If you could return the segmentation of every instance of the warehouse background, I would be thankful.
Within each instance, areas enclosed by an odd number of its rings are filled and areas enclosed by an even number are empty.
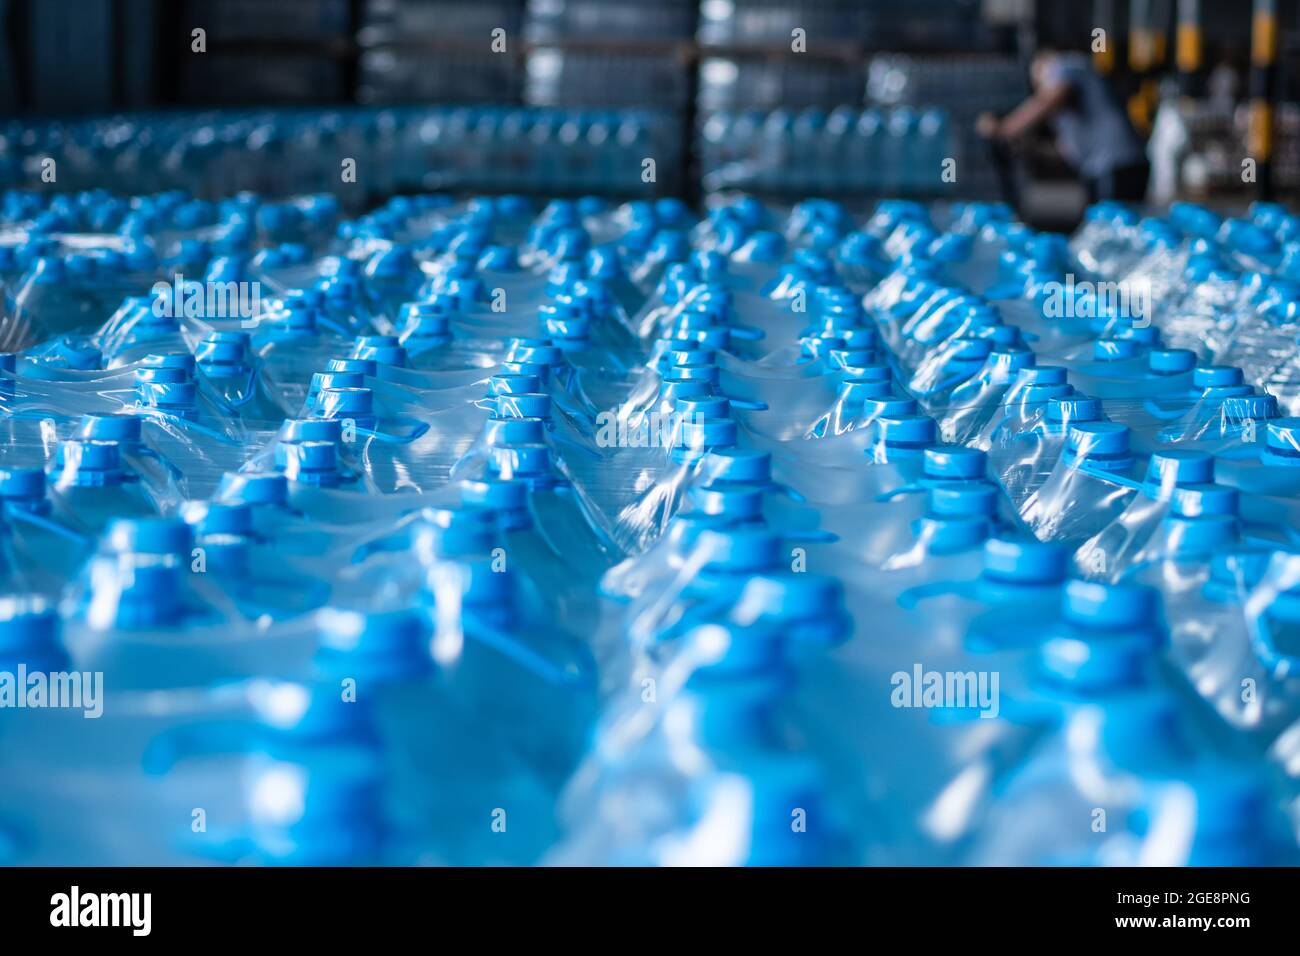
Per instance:
[[[771,194],[914,195],[924,198],[995,198],[1012,190],[1025,215],[1040,223],[1077,217],[1082,201],[1045,144],[1016,156],[1013,184],[1000,175],[973,126],[979,111],[1005,111],[1025,95],[1027,59],[1041,43],[1087,49],[1095,29],[1105,29],[1107,43],[1093,63],[1110,77],[1144,134],[1156,129],[1161,104],[1177,112],[1186,141],[1176,155],[1179,196],[1230,203],[1266,191],[1287,195],[1300,188],[1300,34],[1296,0],[1256,5],[1274,10],[1277,56],[1267,75],[1251,77],[1252,8],[1229,0],[833,0],[793,3],[780,0],[195,0],[0,0],[0,111],[31,123],[128,111],[457,107],[443,135],[494,142],[515,121],[540,149],[548,142],[525,109],[534,109],[557,138],[579,135],[585,143],[616,142],[620,135],[652,140],[661,163],[655,189],[694,198],[709,190],[736,188]],[[476,181],[467,173],[431,185],[547,192],[627,190],[624,181],[539,176]],[[1243,182],[1240,159],[1251,154],[1249,96],[1253,91],[1275,104],[1264,181]],[[943,183],[934,171],[943,157],[954,157],[961,174]],[[565,132],[565,112],[578,110],[578,133]],[[443,164],[470,163],[446,148],[437,158]],[[618,124],[631,114],[644,126],[630,132]],[[194,52],[194,29],[204,30],[203,53]]]

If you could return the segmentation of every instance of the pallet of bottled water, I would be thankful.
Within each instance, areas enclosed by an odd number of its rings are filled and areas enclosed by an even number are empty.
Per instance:
[[[331,198],[197,200],[182,192],[123,197],[9,191],[0,198],[0,577],[0,860],[22,864],[1151,864],[1275,864],[1295,861],[1300,742],[1300,218],[1264,203],[1233,219],[1186,204],[1159,218],[1096,205],[1073,237],[1033,232],[996,203],[931,208],[895,199],[863,211],[816,199],[778,209],[739,195],[693,209],[678,201],[404,196],[348,221]]]

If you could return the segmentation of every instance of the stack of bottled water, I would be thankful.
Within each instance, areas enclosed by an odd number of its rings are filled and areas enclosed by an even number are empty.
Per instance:
[[[0,849],[20,863],[511,864],[1269,864],[1295,861],[1300,807],[1300,557],[1300,366],[1300,220],[1271,205],[1231,220],[1189,205],[1158,219],[1099,205],[1073,239],[1033,232],[994,203],[938,207],[884,199],[865,217],[826,199],[776,209],[747,196],[714,200],[700,213],[679,201],[406,195],[350,220],[317,196],[275,201],[244,193],[214,205],[179,192],[139,195],[6,193],[1,197],[0,520]]]
[[[910,107],[917,111],[935,103],[943,103],[951,132],[950,156],[955,159],[960,170],[959,179],[964,197],[989,197],[998,195],[997,171],[989,158],[989,144],[977,134],[976,121],[981,112],[1008,113],[1029,94],[1027,66],[1014,57],[992,54],[952,56],[912,56],[883,54],[872,57],[867,71],[866,102],[884,108]]]
[[[199,216],[188,228],[215,226],[220,202],[247,191],[278,198],[304,192],[329,192],[350,208],[364,208],[369,197],[400,192],[444,189],[619,194],[670,187],[684,146],[677,118],[663,111],[550,109],[502,106],[498,107],[410,107],[280,111],[265,110],[122,115],[74,121],[0,123],[0,187],[24,187],[37,182],[60,192],[94,190],[109,171],[116,190],[139,193],[176,189],[206,201],[202,207],[186,205],[186,216]],[[116,198],[99,211],[111,231],[124,219],[135,221],[130,204]],[[66,195],[50,203],[56,211],[69,201]],[[646,160],[654,160],[654,176],[648,174]]]
[[[365,5],[362,26],[357,37],[360,47],[358,96],[363,102],[385,104],[430,102],[499,104],[517,102],[520,88],[520,60],[513,46],[518,40],[524,9],[524,0],[442,0],[373,0]]]
[[[980,0],[913,0],[905,5],[883,0],[806,0],[796,5],[777,0],[726,0],[701,3],[697,37],[702,44],[721,46],[788,44],[792,30],[803,29],[811,44],[819,45],[857,41],[877,49],[907,49],[980,48],[988,41],[980,15]]]
[[[743,52],[728,55],[726,51],[709,52],[701,59],[698,71],[697,107],[702,114],[725,110],[821,107],[829,109],[841,104],[861,103],[863,75],[860,63],[833,58],[816,58],[797,55],[775,57],[760,56],[756,58]]]
[[[815,40],[845,39],[862,36],[869,17],[868,10],[873,4],[853,0],[815,0],[795,6],[773,0],[738,0],[738,2],[701,4],[697,36],[701,44],[719,46],[757,44],[788,43],[792,29],[802,29]]]
[[[902,108],[880,110],[841,106],[833,109],[716,111],[702,122],[698,149],[703,185],[709,191],[740,189],[764,193],[935,197],[953,189],[957,179],[948,116],[943,110]]]
[[[181,103],[229,106],[236,103],[279,102],[312,103],[336,102],[349,96],[345,62],[340,55],[348,46],[352,29],[349,0],[186,0],[175,5],[183,28],[178,41],[193,45],[192,29],[203,29],[203,55],[184,56],[179,62],[175,93]],[[276,56],[255,54],[280,47]]]
[[[661,109],[681,109],[687,103],[689,90],[682,43],[691,37],[695,24],[696,4],[691,0],[660,0],[655,4],[614,0],[542,0],[528,4],[523,31],[528,44],[524,100],[532,105],[602,107],[650,106]]]

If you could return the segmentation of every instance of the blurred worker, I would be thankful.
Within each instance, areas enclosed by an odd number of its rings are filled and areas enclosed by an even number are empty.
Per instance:
[[[1002,118],[986,112],[977,119],[977,132],[996,143],[1014,140],[1043,123],[1051,125],[1059,152],[1083,182],[1090,202],[1107,199],[1141,203],[1146,191],[1150,168],[1140,139],[1120,102],[1103,77],[1094,71],[1085,54],[1041,48],[1031,63],[1032,95]]]

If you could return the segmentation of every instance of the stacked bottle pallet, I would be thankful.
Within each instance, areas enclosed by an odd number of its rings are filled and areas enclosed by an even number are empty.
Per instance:
[[[24,863],[1241,864],[1296,860],[1300,479],[1300,219],[1273,205],[1234,219],[1182,204],[1160,219],[1099,205],[1073,238],[1033,232],[996,204],[938,207],[884,200],[864,219],[825,199],[775,209],[749,197],[713,202],[702,216],[680,201],[404,196],[351,220],[328,197],[198,199],[179,191],[138,195],[8,192],[0,196],[1,573],[8,596],[0,604],[0,849]]]

